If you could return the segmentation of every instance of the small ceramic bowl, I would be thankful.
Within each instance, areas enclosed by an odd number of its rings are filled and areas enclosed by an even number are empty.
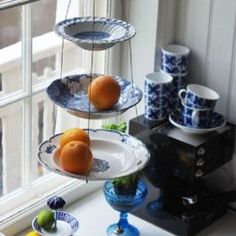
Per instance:
[[[89,50],[97,51],[106,49],[111,47],[115,44],[124,41],[128,40],[135,36],[136,32],[133,26],[125,22],[118,19],[102,17],[77,17],[75,18],[67,19],[56,24],[55,28],[55,32],[61,37],[74,43],[84,49]]]
[[[79,226],[79,224],[76,218],[70,214],[66,212],[62,211],[57,211],[54,213],[54,217],[56,220],[56,229],[51,231],[47,231],[40,227],[37,221],[37,218],[35,217],[32,222],[32,228],[40,234],[44,235],[63,236],[68,236],[72,235],[78,230]]]

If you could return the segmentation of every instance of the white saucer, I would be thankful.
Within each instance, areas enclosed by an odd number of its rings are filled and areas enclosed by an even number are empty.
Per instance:
[[[144,168],[149,160],[150,154],[145,145],[139,140],[129,135],[116,131],[99,129],[95,130],[90,129],[86,130],[89,134],[91,142],[91,150],[93,155],[94,161],[92,169],[88,175],[80,175],[64,171],[60,166],[58,162],[58,158],[54,158],[54,152],[57,147],[59,147],[59,139],[62,134],[58,134],[53,136],[48,140],[42,143],[39,148],[38,158],[42,165],[49,170],[57,173],[63,175],[79,179],[90,180],[106,180],[128,175],[138,171]]]
[[[185,126],[183,123],[183,118],[180,112],[176,111],[177,112],[174,112],[169,115],[169,119],[170,123],[171,123],[178,128],[179,128],[185,132],[193,134],[203,134],[215,131],[220,128],[224,126],[226,122],[224,116],[216,112],[213,113],[213,115],[211,123],[208,127],[204,128],[196,128]]]

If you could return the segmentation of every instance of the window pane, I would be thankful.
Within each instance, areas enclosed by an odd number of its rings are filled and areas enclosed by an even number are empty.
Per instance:
[[[20,187],[21,187],[22,177],[22,143],[19,141],[22,140],[22,103],[15,103],[0,109],[0,196],[8,194]]]
[[[56,12],[55,10],[57,6],[57,0],[42,0],[44,1],[39,1],[32,4],[31,3],[32,9],[32,24],[38,27],[33,27],[32,37],[33,35],[33,37],[41,35],[46,33],[52,31],[53,28],[55,23],[55,16]]]
[[[35,0],[0,0],[0,9],[3,9],[18,5],[22,4],[26,4],[31,2],[33,1],[37,1]]]
[[[0,11],[0,36],[1,34],[0,41],[0,98],[4,97],[5,95],[22,89],[21,72],[21,7],[15,7],[7,10]]]
[[[32,4],[32,19],[33,17],[32,25],[33,45],[33,65],[32,69],[33,73],[33,83],[37,84],[46,80],[60,77],[61,65],[62,39],[54,33],[54,28],[55,24],[65,18],[67,6],[70,1],[58,0],[45,0],[43,1],[39,1]],[[81,49],[70,42],[65,41],[63,67],[63,73],[70,73],[75,70],[82,67],[82,49]],[[68,17],[78,16],[79,9],[78,7],[79,5],[77,1],[72,1],[69,12],[70,13]]]
[[[32,105],[32,128],[33,126],[32,133],[32,173],[33,179],[34,179],[47,173],[49,172],[44,168],[41,165],[38,161],[38,148],[40,143],[44,141],[50,137],[54,134],[55,124],[54,118],[55,116],[55,107],[52,103],[48,98],[45,91],[36,95],[34,95]]]

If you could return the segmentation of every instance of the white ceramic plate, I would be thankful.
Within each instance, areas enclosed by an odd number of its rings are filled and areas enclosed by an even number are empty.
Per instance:
[[[215,131],[220,128],[224,126],[226,122],[223,115],[220,114],[216,112],[213,113],[213,117],[210,125],[208,126],[210,127],[202,128],[196,128],[188,127],[183,124],[183,120],[180,112],[177,111],[172,113],[169,116],[169,120],[172,124],[178,128],[179,128],[185,132],[193,134],[204,134],[209,133]]]
[[[97,51],[106,49],[111,47],[115,44],[124,41],[128,40],[135,36],[136,32],[133,26],[125,22],[118,19],[102,17],[75,17],[75,18],[63,20],[55,25],[55,32],[61,37],[74,43],[84,49],[89,50]]]
[[[54,214],[54,218],[56,219],[57,225],[56,230],[48,231],[47,231],[40,227],[37,221],[37,217],[34,218],[32,222],[32,228],[36,231],[42,235],[47,236],[68,236],[72,235],[78,230],[79,224],[76,218],[68,213],[63,211],[56,211]]]
[[[53,135],[49,140],[44,142],[40,145],[38,154],[39,160],[43,166],[50,170],[59,174],[75,178],[89,180],[105,180],[123,176],[128,175],[143,169],[149,160],[150,154],[145,145],[139,140],[129,135],[120,132],[100,129],[96,130],[88,129],[90,130],[86,130],[89,134],[91,142],[91,148],[93,155],[94,160],[93,167],[91,171],[88,175],[79,175],[64,171],[60,166],[57,160],[53,154],[55,150],[59,145],[59,139],[61,134]]]

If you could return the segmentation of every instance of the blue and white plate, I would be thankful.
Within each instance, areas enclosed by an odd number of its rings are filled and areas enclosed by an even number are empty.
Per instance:
[[[61,134],[57,134],[53,136],[48,140],[44,142],[39,146],[39,150],[38,157],[40,162],[43,166],[51,171],[55,172],[59,174],[79,179],[90,180],[105,180],[128,175],[138,171],[144,168],[149,160],[150,154],[148,150],[144,144],[139,140],[131,136],[117,131],[98,129],[95,130],[91,129],[86,129],[89,135],[91,142],[91,149],[93,156],[93,165],[92,169],[88,175],[79,175],[64,171],[60,166],[58,157],[55,155],[56,151],[59,146],[59,141]]]
[[[107,110],[97,110],[88,100],[87,94],[87,90],[88,86],[92,79],[88,74],[79,74],[81,75],[76,75],[65,77],[61,79],[58,79],[52,82],[47,89],[47,93],[49,97],[54,103],[63,108],[68,110],[72,114],[84,118],[97,119],[101,119],[113,117],[118,115],[124,112],[130,108],[134,106],[141,101],[143,95],[142,91],[135,86],[132,82],[124,79],[118,76],[113,76],[113,78],[117,80],[121,88],[121,94],[118,102],[111,109]],[[100,75],[94,73],[91,77],[95,78]]]
[[[118,19],[102,17],[77,17],[75,18],[67,19],[60,22],[55,25],[55,32],[61,37],[74,43],[84,49],[89,50],[97,51],[106,49],[111,47],[115,44],[124,41],[128,40],[135,36],[136,32],[135,28],[131,25],[125,22]]]
[[[41,235],[48,236],[68,236],[72,235],[78,230],[79,226],[79,224],[76,218],[70,214],[66,212],[62,211],[57,211],[54,213],[54,217],[56,220],[56,229],[50,230],[52,231],[47,231],[40,227],[37,221],[37,217],[34,218],[32,222],[32,228],[36,231]]]
[[[169,120],[172,124],[178,128],[179,128],[186,132],[194,134],[203,134],[215,131],[220,128],[224,126],[226,122],[224,116],[216,112],[213,113],[213,116],[211,122],[209,126],[205,128],[196,128],[188,127],[184,125],[183,118],[180,112],[176,111],[169,115]]]

